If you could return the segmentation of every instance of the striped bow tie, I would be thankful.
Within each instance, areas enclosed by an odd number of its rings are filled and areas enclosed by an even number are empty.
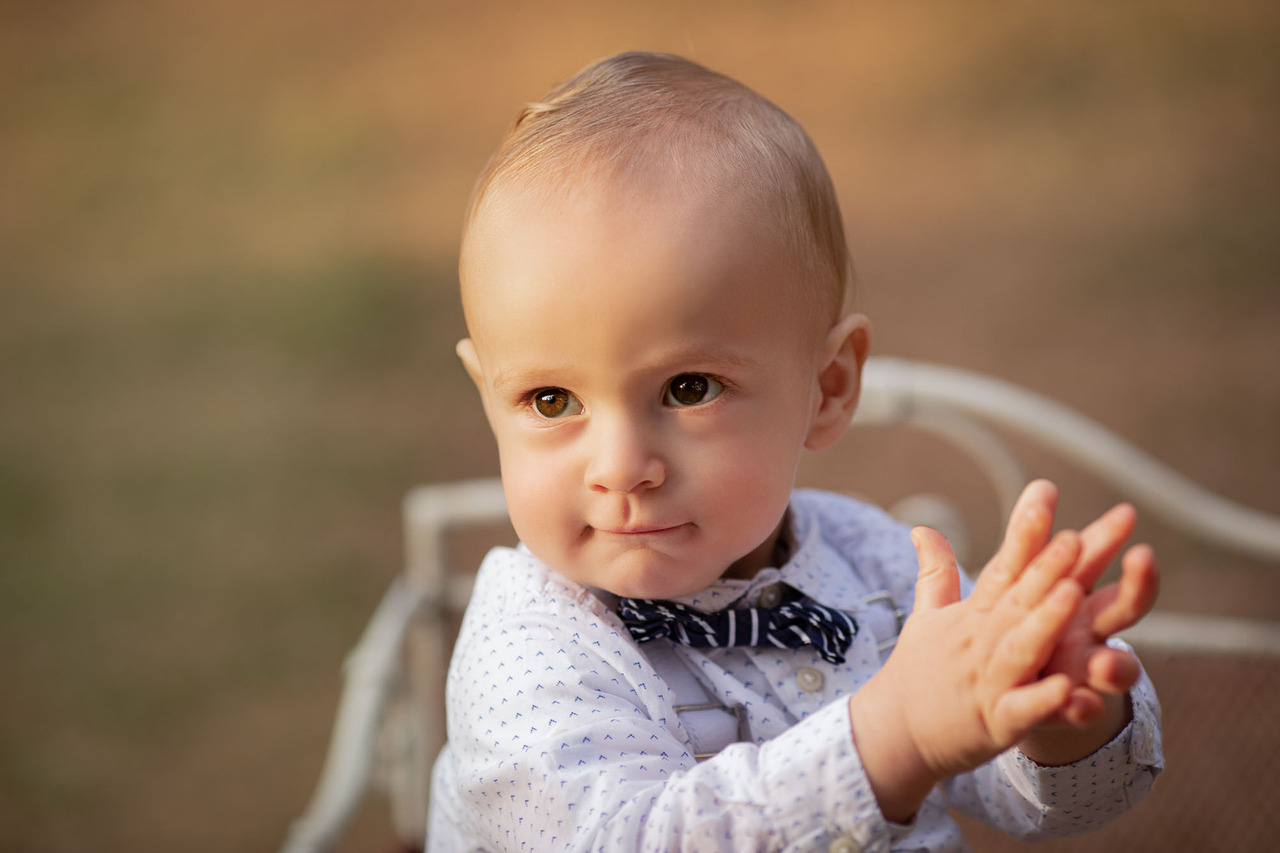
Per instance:
[[[783,648],[799,648],[812,644],[823,659],[834,664],[841,664],[857,630],[857,623],[847,613],[798,599],[785,602],[777,607],[736,609],[705,613],[672,601],[621,598],[618,605],[618,614],[634,638],[641,643],[668,636],[674,642],[695,647],[762,646],[771,645]]]

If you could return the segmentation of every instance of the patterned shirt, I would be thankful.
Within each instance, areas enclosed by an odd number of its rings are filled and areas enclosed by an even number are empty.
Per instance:
[[[691,648],[660,639],[639,646],[619,622],[611,594],[577,585],[545,566],[523,547],[494,549],[484,560],[459,636],[447,682],[449,741],[435,765],[427,850],[624,851],[968,850],[949,806],[1016,836],[1032,838],[1076,833],[1106,824],[1142,799],[1163,766],[1158,703],[1145,673],[1132,691],[1133,720],[1112,742],[1077,764],[1046,769],[1012,748],[978,769],[946,781],[930,794],[909,826],[890,824],[882,817],[853,743],[847,698],[879,669],[913,600],[917,561],[906,528],[873,507],[834,494],[801,490],[794,493],[789,512],[790,559],[780,568],[766,568],[749,580],[725,579],[678,601],[708,612],[730,606],[769,606],[785,583],[824,605],[852,612],[860,627],[842,665],[827,663],[811,648]]]

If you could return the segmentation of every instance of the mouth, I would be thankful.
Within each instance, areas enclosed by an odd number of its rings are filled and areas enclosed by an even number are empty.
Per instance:
[[[684,527],[683,523],[673,525],[656,525],[611,527],[595,527],[597,532],[621,536],[631,536],[658,535],[677,531]]]
[[[675,533],[679,533],[689,527],[689,523],[682,523],[678,524],[622,524],[615,526],[604,525],[594,529],[596,533],[601,533],[625,539],[630,538],[659,537]]]

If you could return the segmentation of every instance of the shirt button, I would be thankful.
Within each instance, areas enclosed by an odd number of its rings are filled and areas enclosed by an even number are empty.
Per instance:
[[[800,689],[808,693],[816,693],[822,689],[824,682],[824,677],[821,671],[812,667],[802,667],[796,673],[795,680]]]
[[[762,590],[759,596],[758,605],[765,608],[772,608],[776,607],[781,603],[783,596],[783,586],[780,584],[775,584]]]
[[[848,836],[841,836],[832,841],[828,848],[829,853],[861,853],[861,848],[855,840]]]

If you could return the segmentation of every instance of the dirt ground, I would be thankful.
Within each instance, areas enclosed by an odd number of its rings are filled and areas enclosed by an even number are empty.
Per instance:
[[[458,224],[472,180],[516,108],[589,60],[625,48],[682,52],[757,88],[799,118],[823,151],[838,186],[877,352],[976,369],[1044,393],[1090,416],[1204,487],[1261,510],[1280,514],[1280,9],[1265,0],[1018,4],[768,3],[426,2],[84,0],[0,5],[0,701],[0,850],[274,850],[306,803],[320,768],[341,683],[340,663],[401,563],[399,500],[410,485],[497,473],[481,410],[451,349],[463,331],[454,270]],[[1151,665],[1167,703],[1170,768],[1152,800],[1103,847],[1245,849],[1280,829],[1261,797],[1271,790],[1277,671],[1273,661],[1167,660],[1156,654]],[[971,515],[978,550],[992,546],[998,523],[977,470],[927,441],[861,432],[805,467],[804,481],[892,500],[925,488],[984,506]],[[1279,567],[1206,546],[1147,518],[1139,531],[1161,554],[1164,610],[1280,619]],[[1119,496],[1050,456],[1025,447],[1028,471],[1064,482],[1063,524],[1080,524]],[[390,849],[386,811],[373,799],[350,831],[345,850]]]

